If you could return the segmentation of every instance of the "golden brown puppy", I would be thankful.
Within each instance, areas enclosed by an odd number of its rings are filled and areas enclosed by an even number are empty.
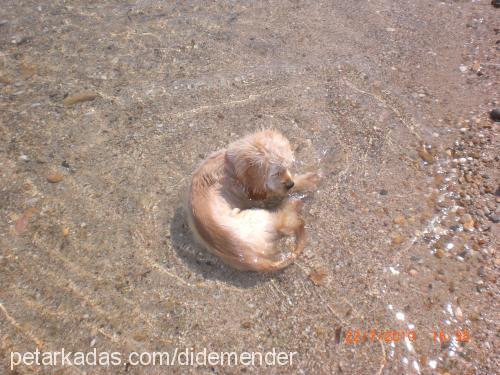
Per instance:
[[[189,225],[197,240],[226,263],[240,270],[265,271],[279,270],[291,264],[303,250],[305,243],[304,222],[299,215],[301,200],[288,200],[289,193],[314,189],[319,182],[319,174],[309,173],[292,178],[289,170],[294,160],[289,142],[282,134],[273,130],[264,130],[248,136],[209,156],[194,173],[188,193],[187,210]],[[282,237],[295,235],[296,243],[294,251],[286,257],[280,256],[276,242]],[[269,203],[281,199],[281,204],[276,208],[271,208]]]

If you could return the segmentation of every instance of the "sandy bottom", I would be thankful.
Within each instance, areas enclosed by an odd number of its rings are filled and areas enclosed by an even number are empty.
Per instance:
[[[10,369],[12,352],[45,351],[120,352],[123,360],[116,366],[69,365],[56,367],[19,364],[16,373],[72,374],[257,373],[342,374],[493,374],[499,369],[498,314],[498,209],[499,195],[498,126],[487,117],[498,98],[498,59],[495,48],[498,13],[487,1],[273,1],[269,2],[147,1],[40,2],[3,0],[0,21],[0,372]],[[309,239],[306,250],[297,262],[279,274],[263,275],[233,271],[192,242],[181,208],[181,199],[194,169],[204,157],[248,132],[269,126],[283,131],[296,149],[297,171],[321,170],[325,179],[317,192],[305,200],[304,211]],[[134,366],[127,358],[129,352],[185,351],[296,352],[291,364],[277,365]]]

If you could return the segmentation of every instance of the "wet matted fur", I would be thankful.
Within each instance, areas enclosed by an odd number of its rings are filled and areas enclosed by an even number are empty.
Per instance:
[[[189,225],[197,241],[228,264],[236,269],[248,271],[272,271],[284,268],[291,264],[303,250],[305,245],[304,221],[300,216],[301,200],[289,198],[291,192],[313,190],[320,180],[318,173],[309,173],[293,177],[290,172],[294,159],[289,142],[282,134],[274,130],[265,130],[247,136],[230,144],[228,148],[216,152],[203,161],[193,175],[187,198],[187,214]],[[277,241],[284,236],[295,236],[295,248],[288,257],[278,253]],[[281,202],[272,208],[270,202]]]

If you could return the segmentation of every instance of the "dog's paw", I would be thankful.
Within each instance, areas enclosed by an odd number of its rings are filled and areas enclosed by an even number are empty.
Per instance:
[[[316,189],[320,183],[321,181],[321,175],[318,173],[314,172],[310,172],[302,175],[299,175],[295,180],[295,191],[312,191]]]
[[[320,173],[311,172],[305,174],[305,177],[307,180],[308,185],[314,188],[318,187],[322,179],[322,177]]]

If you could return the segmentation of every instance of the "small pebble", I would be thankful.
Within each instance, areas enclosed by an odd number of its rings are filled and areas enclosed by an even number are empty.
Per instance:
[[[463,321],[463,315],[462,311],[460,307],[456,307],[455,311],[455,315],[456,317],[459,321]]]
[[[53,183],[57,183],[62,181],[64,177],[61,173],[57,172],[54,172],[47,176],[47,178],[48,182]]]
[[[12,44],[19,45],[23,44],[29,41],[29,38],[25,36],[14,36],[11,41]]]
[[[248,321],[244,321],[246,322],[242,322],[241,326],[243,327],[241,328],[248,329],[252,328],[253,324],[252,326],[252,322]]]
[[[396,235],[395,233],[392,237],[391,243],[394,245],[398,245],[404,242],[405,241],[405,237],[402,235],[398,233]]]
[[[423,146],[421,146],[421,147],[417,149],[418,154],[421,158],[421,159],[430,164],[431,164],[434,162],[434,158],[432,154]]]
[[[309,275],[310,280],[315,284],[313,285],[319,286],[324,285],[327,274],[325,270],[323,269],[318,269],[313,271],[309,274]]]
[[[496,214],[492,214],[487,217],[494,223],[499,223],[500,219],[500,216]]]
[[[393,220],[394,224],[401,225],[403,225],[405,222],[405,217],[403,215],[400,215],[396,216]]]
[[[443,275],[441,274],[437,274],[434,276],[435,280],[440,281],[444,283],[445,283],[447,282],[447,278]]]
[[[462,223],[465,229],[469,230],[473,230],[474,228],[474,221],[471,215],[469,214],[464,214],[460,219],[460,223]]]
[[[491,110],[489,115],[492,120],[497,122],[500,121],[500,109],[498,108],[494,108],[496,109]]]
[[[475,312],[473,312],[469,315],[469,319],[472,321],[478,321],[480,319],[480,315],[479,313],[474,311]]]
[[[480,266],[477,271],[477,275],[482,278],[486,277],[485,270],[484,266]]]
[[[441,249],[437,249],[435,253],[434,254],[437,258],[441,259],[445,254],[445,252]]]
[[[95,92],[82,92],[77,94],[67,97],[63,102],[65,106],[71,106],[78,103],[87,101],[91,101],[97,98],[98,94]]]

